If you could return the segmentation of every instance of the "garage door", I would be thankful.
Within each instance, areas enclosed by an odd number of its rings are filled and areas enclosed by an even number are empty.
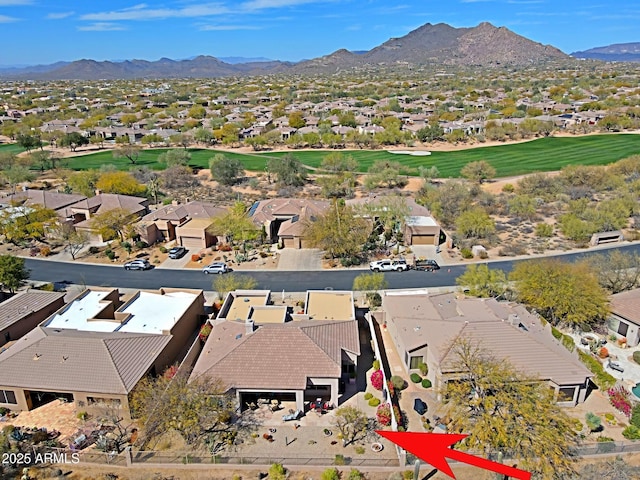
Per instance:
[[[283,240],[283,244],[285,248],[295,248],[295,242],[293,238],[284,238]]]
[[[411,241],[412,245],[435,245],[435,235],[416,235],[414,234]]]
[[[198,237],[182,237],[180,238],[181,242],[182,246],[183,246],[189,249],[199,249],[204,248],[204,244],[202,239]]]

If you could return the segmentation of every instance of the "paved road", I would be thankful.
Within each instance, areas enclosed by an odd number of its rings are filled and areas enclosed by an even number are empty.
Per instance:
[[[26,267],[31,270],[31,280],[50,282],[59,282],[66,281],[77,285],[156,289],[162,287],[194,288],[206,290],[211,290],[214,276],[191,270],[155,269],[147,271],[125,271],[122,266],[108,266],[53,261],[25,258]],[[250,275],[258,281],[258,287],[275,291],[299,292],[307,290],[331,288],[338,290],[350,290],[355,277],[364,270],[337,270],[333,271],[263,271],[241,272],[240,275]],[[384,274],[391,289],[409,288],[419,288],[456,285],[455,279],[464,272],[466,265],[451,265],[433,273],[412,271],[404,272],[392,272]],[[561,260],[574,261],[598,254],[607,253],[609,249],[560,255]],[[490,261],[491,268],[498,268],[508,272],[513,268],[514,263],[521,260]],[[640,244],[630,244],[618,248],[623,251],[640,252]]]

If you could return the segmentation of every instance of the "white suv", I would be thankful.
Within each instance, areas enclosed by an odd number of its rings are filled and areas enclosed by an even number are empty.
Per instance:
[[[408,270],[408,266],[405,260],[401,259],[394,260],[390,259],[384,259],[382,260],[374,261],[370,263],[370,270],[376,272],[397,271],[399,272]]]
[[[229,270],[226,264],[222,262],[215,262],[205,267],[201,270],[206,274],[223,274],[228,272]]]

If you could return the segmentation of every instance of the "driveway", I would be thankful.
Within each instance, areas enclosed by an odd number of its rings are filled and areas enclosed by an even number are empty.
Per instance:
[[[322,252],[318,249],[303,249],[283,248],[279,253],[278,270],[291,271],[303,271],[322,270]]]

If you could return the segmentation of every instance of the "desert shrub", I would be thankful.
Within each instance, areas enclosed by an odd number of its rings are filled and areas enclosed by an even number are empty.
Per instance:
[[[403,470],[402,476],[404,480],[412,480],[413,478],[413,471],[409,470],[405,470],[404,472]]]
[[[597,437],[597,442],[603,443],[608,442],[612,442],[615,440],[611,437],[603,436],[602,435]]]
[[[364,399],[366,400],[370,400],[373,396],[370,392],[368,392],[364,394]]]
[[[89,253],[93,255],[97,254],[100,251],[98,247],[96,246],[90,246],[88,250]]]
[[[395,390],[403,390],[405,387],[405,380],[401,377],[397,375],[393,375],[390,380],[390,381],[392,385]]]
[[[515,190],[515,188],[513,184],[507,183],[502,187],[502,191],[505,193],[513,193]]]
[[[425,376],[428,374],[429,368],[428,370],[428,365],[425,363],[423,362],[419,364],[418,367],[422,375]]]
[[[631,424],[639,428],[640,428],[640,403],[637,403],[633,406],[630,421]]]
[[[640,350],[638,350],[633,353],[633,360],[638,364],[640,364]]]
[[[285,480],[286,478],[286,471],[282,464],[278,463],[275,463],[270,466],[269,471],[269,479],[280,480]]]
[[[540,223],[536,225],[536,227],[535,232],[537,237],[547,238],[552,237],[553,233],[553,229],[552,225],[544,223]]]
[[[478,257],[481,259],[487,259],[488,257],[488,252],[485,250],[480,250],[478,254]]]
[[[47,246],[42,246],[40,249],[40,254],[45,257],[49,256],[51,253],[51,248]]]
[[[362,446],[356,446],[354,449],[357,454],[361,454],[361,455],[365,453],[365,448]]]
[[[110,260],[114,260],[116,257],[116,253],[111,250],[105,250],[105,254]]]
[[[321,475],[321,480],[340,480],[340,475],[339,471],[335,468],[329,468],[325,470],[324,470]]]
[[[601,430],[602,428],[601,418],[597,415],[592,412],[588,412],[585,416],[585,420],[588,428],[589,428],[590,432],[596,432]]]
[[[630,440],[635,440],[640,439],[640,428],[639,428],[634,425],[629,425],[623,430],[622,435],[626,438]]]
[[[561,340],[564,347],[568,350],[572,352],[575,350],[575,342],[573,338],[569,335],[566,334],[562,336],[562,340]]]
[[[381,400],[375,397],[372,397],[372,398],[368,400],[368,405],[372,407],[376,407],[380,404]]]
[[[55,289],[55,285],[52,283],[47,283],[38,287],[38,290],[53,292]]]
[[[164,246],[160,246],[159,249],[160,252],[164,254],[165,253],[167,253],[167,248]]]
[[[559,340],[561,339],[563,334],[557,328],[553,327],[552,327],[551,331],[554,338],[555,338]]]
[[[133,247],[131,243],[127,241],[121,243],[121,247],[127,251],[130,254],[133,248]]]
[[[410,376],[411,381],[414,383],[419,383],[422,381],[422,377],[418,374],[416,373],[412,373]]]
[[[600,389],[606,389],[616,384],[616,378],[606,372],[600,362],[588,353],[582,351],[578,348],[577,352],[581,360],[595,376],[594,381]]]
[[[364,474],[358,470],[356,469],[351,469],[347,478],[347,480],[365,480],[366,478]],[[360,453],[358,449],[361,448],[363,451],[362,453],[364,453],[364,449],[363,447],[356,447],[356,453]]]
[[[343,454],[336,454],[334,460],[334,464],[337,465],[345,465],[346,463],[346,459]]]
[[[372,368],[375,370],[380,370],[380,361],[378,359],[374,359],[372,363]]]
[[[149,245],[144,241],[138,240],[140,241],[136,241],[135,244],[136,249],[143,249],[148,247]]]
[[[460,250],[460,251],[462,258],[466,259],[470,259],[474,257],[473,253],[472,252],[470,248],[465,247]]]
[[[426,379],[426,378],[422,380],[421,384],[423,388],[429,388],[432,386],[432,382],[428,379]]]
[[[572,418],[571,421],[575,432],[581,432],[583,428],[583,424],[582,423],[579,419],[575,418]]]

